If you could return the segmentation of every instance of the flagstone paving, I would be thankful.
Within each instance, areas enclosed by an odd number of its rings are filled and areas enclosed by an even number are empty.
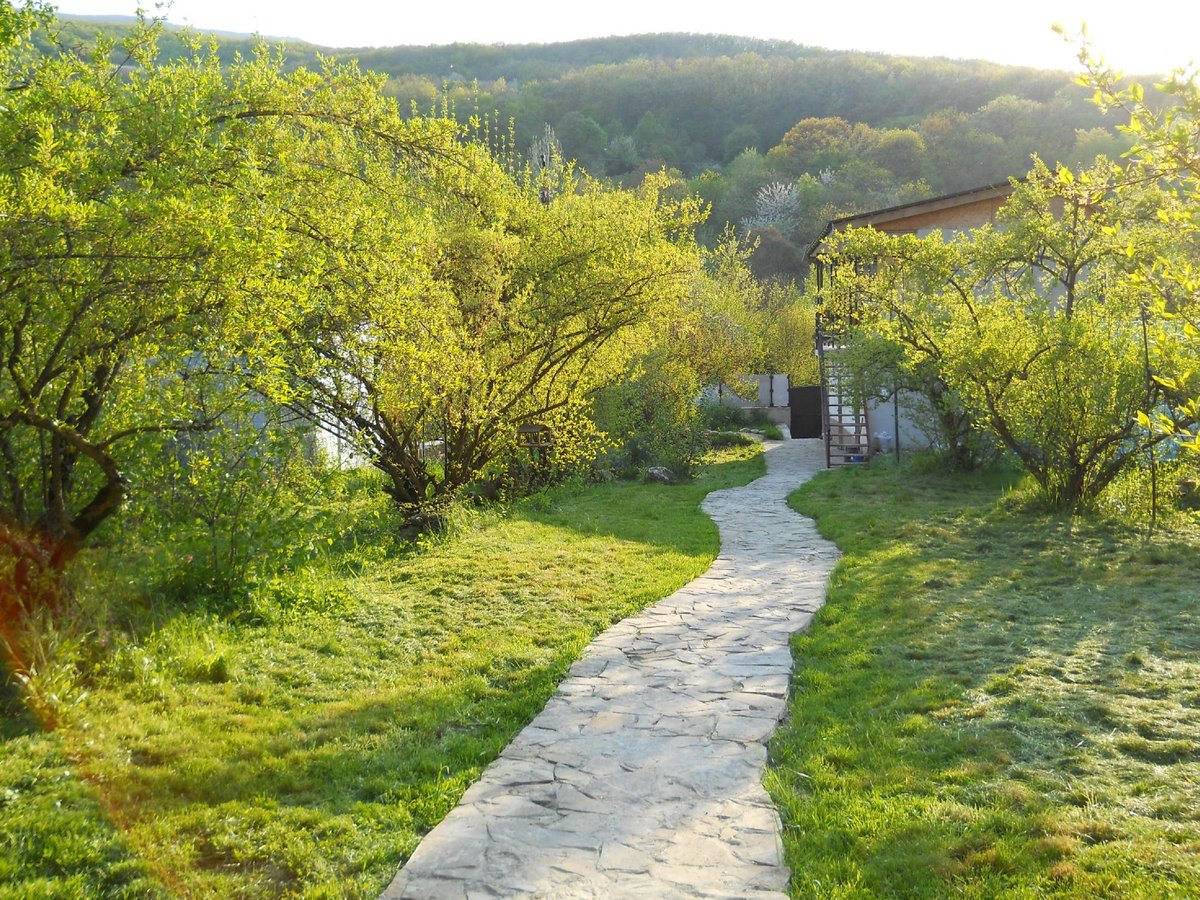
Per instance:
[[[822,601],[837,549],[819,537],[812,522],[786,507],[785,496],[824,465],[823,447],[818,439],[766,443],[768,474],[747,486],[711,493],[702,506],[720,528],[721,553],[704,575],[645,611],[610,627],[590,645],[541,713],[510,744],[444,820],[430,832],[384,894],[384,898],[587,897],[782,897],[790,875],[782,860],[779,818],[761,782],[768,739],[784,713],[791,666],[788,636],[807,626]]]

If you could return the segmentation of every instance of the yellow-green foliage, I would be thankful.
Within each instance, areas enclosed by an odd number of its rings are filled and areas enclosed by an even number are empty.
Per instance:
[[[345,63],[289,71],[280,55],[266,48],[226,65],[211,45],[190,37],[187,55],[159,60],[157,27],[142,24],[125,37],[126,70],[112,41],[101,40],[93,55],[38,53],[30,38],[37,14],[0,7],[0,68],[9,90],[0,129],[0,224],[5,301],[0,310],[0,447],[5,463],[0,505],[14,547],[35,530],[53,546],[51,568],[80,546],[151,473],[139,467],[219,424],[234,401],[287,405],[336,433],[388,476],[388,493],[408,508],[436,502],[511,461],[519,425],[556,422],[562,463],[576,466],[593,445],[587,428],[567,425],[597,390],[624,377],[703,291],[702,259],[691,232],[704,216],[699,201],[681,196],[665,175],[646,177],[636,190],[613,189],[561,165],[539,174],[504,161],[450,118],[406,116],[381,91],[384,80]],[[726,340],[727,354],[755,355],[754,336],[736,334]]]
[[[1155,88],[1158,96],[1148,103],[1142,83],[1126,81],[1093,55],[1085,42],[1078,56],[1086,71],[1077,81],[1093,90],[1096,103],[1105,111],[1118,110],[1129,117],[1127,123],[1117,127],[1133,140],[1129,178],[1116,188],[1121,192],[1135,192],[1147,181],[1155,183],[1177,202],[1158,211],[1159,219],[1174,232],[1179,251],[1141,260],[1129,276],[1130,285],[1155,315],[1154,337],[1187,343],[1193,360],[1200,350],[1200,269],[1196,263],[1200,232],[1200,150],[1194,138],[1200,119],[1200,82],[1195,68],[1177,70]],[[1173,411],[1147,410],[1142,421],[1144,427],[1181,436],[1185,449],[1200,453],[1200,440],[1196,428],[1181,429],[1180,421],[1200,421],[1200,391],[1190,379],[1195,369],[1155,373],[1172,394]]]
[[[792,385],[817,385],[820,381],[816,351],[816,308],[811,295],[794,284],[774,282],[765,286],[762,313],[764,320],[764,359],[763,371],[788,374]]]
[[[826,294],[830,313],[900,346],[912,364],[930,367],[975,417],[1021,460],[1052,504],[1069,507],[1091,504],[1123,469],[1170,439],[1142,425],[1146,412],[1164,403],[1177,430],[1195,423],[1181,402],[1196,389],[1200,345],[1172,326],[1132,277],[1141,267],[1180,252],[1174,233],[1156,213],[1172,208],[1173,198],[1165,192],[1115,190],[1124,176],[1121,169],[1102,160],[1077,176],[1062,167],[1053,172],[1039,162],[998,214],[996,224],[953,236],[884,235],[867,228],[831,236],[826,258],[835,266]]]

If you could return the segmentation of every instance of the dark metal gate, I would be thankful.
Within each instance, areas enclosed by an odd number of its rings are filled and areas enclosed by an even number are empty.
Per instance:
[[[790,430],[792,438],[818,438],[822,436],[821,392],[820,386],[809,386],[805,387],[790,387],[789,392],[790,418]]]

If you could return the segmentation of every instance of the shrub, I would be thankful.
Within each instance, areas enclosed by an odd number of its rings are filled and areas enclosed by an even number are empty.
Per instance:
[[[311,434],[247,408],[242,415],[228,418],[222,427],[189,446],[176,445],[144,485],[142,505],[136,510],[146,542],[171,548],[174,565],[162,581],[167,595],[176,604],[206,603],[216,609],[230,609],[247,601],[252,590],[271,573],[301,565],[332,539],[302,526],[324,493],[337,489],[336,480],[312,449]]]
[[[719,449],[752,445],[757,442],[751,437],[739,431],[716,431],[708,433],[709,446],[714,449]]]
[[[700,412],[693,401],[697,388],[690,379],[681,375],[674,365],[669,363],[645,372],[639,377],[609,389],[599,398],[596,409],[598,426],[609,435],[612,445],[600,460],[600,465],[610,467],[623,477],[635,477],[650,466],[661,465],[686,478],[693,475],[706,448]]]
[[[707,401],[699,403],[697,408],[699,421],[703,428],[716,431],[735,431],[750,424],[750,417],[743,407]]]
[[[827,257],[837,269],[826,291],[827,311],[895,346],[914,371],[924,371],[950,390],[950,395],[1022,462],[1051,506],[1071,510],[1092,507],[1109,483],[1147,451],[1196,422],[1185,401],[1197,386],[1197,346],[1150,301],[1137,269],[1185,252],[1168,226],[1171,197],[1149,189],[1126,193],[1113,190],[1125,177],[1123,169],[1102,160],[1077,176],[1062,166],[1053,172],[1039,162],[998,213],[996,223],[943,241],[942,236],[887,235],[864,228],[829,236]],[[1170,427],[1147,428],[1146,410],[1167,409]]]

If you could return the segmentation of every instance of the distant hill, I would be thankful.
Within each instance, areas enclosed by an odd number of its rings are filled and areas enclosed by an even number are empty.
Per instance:
[[[969,115],[1002,95],[1045,104],[1070,87],[1067,73],[964,60],[914,58],[827,50],[778,40],[682,33],[598,38],[551,44],[462,44],[376,48],[329,48],[294,40],[285,41],[290,66],[314,66],[319,54],[358,59],[363,67],[389,76],[388,92],[426,109],[448,93],[465,108],[498,109],[504,119],[514,117],[521,141],[531,140],[545,124],[567,126],[563,146],[599,173],[597,146],[615,144],[619,160],[607,160],[603,168],[615,172],[652,156],[691,173],[730,160],[744,145],[770,149],[796,121],[813,116],[836,116],[873,125],[912,125],[934,112],[949,110]],[[118,35],[131,27],[128,17],[63,17],[73,40],[86,40],[90,29]],[[218,36],[223,59],[251,52],[255,41],[248,35]],[[1097,118],[1076,89],[1071,100],[1089,128]],[[182,49],[172,25],[162,41],[163,56],[173,56]],[[641,144],[632,154],[623,137]]]
[[[725,223],[758,222],[764,245],[776,258],[773,271],[795,271],[798,248],[832,216],[989,183],[1026,172],[1032,152],[1049,161],[1082,162],[1102,152],[1117,156],[1128,144],[1065,73],[972,60],[906,57],[828,50],[782,41],[702,34],[645,34],[546,44],[462,44],[376,48],[325,48],[295,40],[283,41],[289,67],[315,66],[321,54],[359,61],[362,67],[387,75],[385,91],[419,111],[450,108],[461,118],[495,111],[500,132],[513,128],[511,147],[524,148],[551,125],[564,152],[592,174],[634,184],[647,172],[665,166],[679,170],[714,207],[704,238],[712,240]],[[128,17],[63,17],[63,40],[84,44],[99,31],[118,38],[134,26]],[[766,229],[757,193],[774,184],[796,192],[794,211]],[[218,35],[218,51],[224,60],[252,52],[257,39],[246,35]],[[184,51],[177,26],[166,27],[159,54],[167,59]]]
[[[78,23],[83,26],[85,36],[88,25],[98,26],[102,29],[109,25],[118,33],[135,25],[138,20],[136,16],[119,15],[58,14],[59,23]],[[251,44],[256,36],[242,32],[206,29],[199,29],[202,33]],[[313,46],[296,38],[280,36],[266,36],[269,41],[284,41],[298,45]],[[164,27],[168,30],[177,31],[189,27],[168,21],[164,21]]]
[[[292,38],[266,37],[270,43],[284,41],[295,64],[309,64],[319,54],[358,59],[364,67],[390,75],[422,75],[438,78],[457,77],[487,81],[503,78],[509,81],[555,78],[573,70],[600,64],[617,64],[634,60],[664,60],[730,56],[752,53],[762,57],[792,58],[826,55],[832,52],[791,42],[724,35],[670,33],[596,38],[557,43],[413,45],[378,48],[332,48]],[[59,15],[61,23],[82,26],[68,28],[76,40],[86,39],[88,29],[119,35],[136,24],[136,16]],[[240,48],[252,47],[256,37],[245,33],[202,30]],[[168,21],[163,24],[174,32],[185,27]]]
[[[63,14],[59,13],[58,19],[63,22],[74,21],[98,23],[102,24],[107,23],[121,25],[131,25],[137,22],[137,17],[129,15],[99,15],[77,14]],[[176,26],[171,26],[168,22],[169,27],[178,27]]]
[[[558,78],[570,72],[599,65],[617,65],[633,61],[665,61],[728,57],[750,54],[763,58],[793,59],[826,55],[831,52],[788,42],[721,35],[672,33],[596,38],[549,44],[454,44],[439,46],[405,46],[334,51],[357,56],[365,67],[393,75],[418,74],[444,78],[452,74],[468,79],[491,81],[501,78],[517,82]]]

